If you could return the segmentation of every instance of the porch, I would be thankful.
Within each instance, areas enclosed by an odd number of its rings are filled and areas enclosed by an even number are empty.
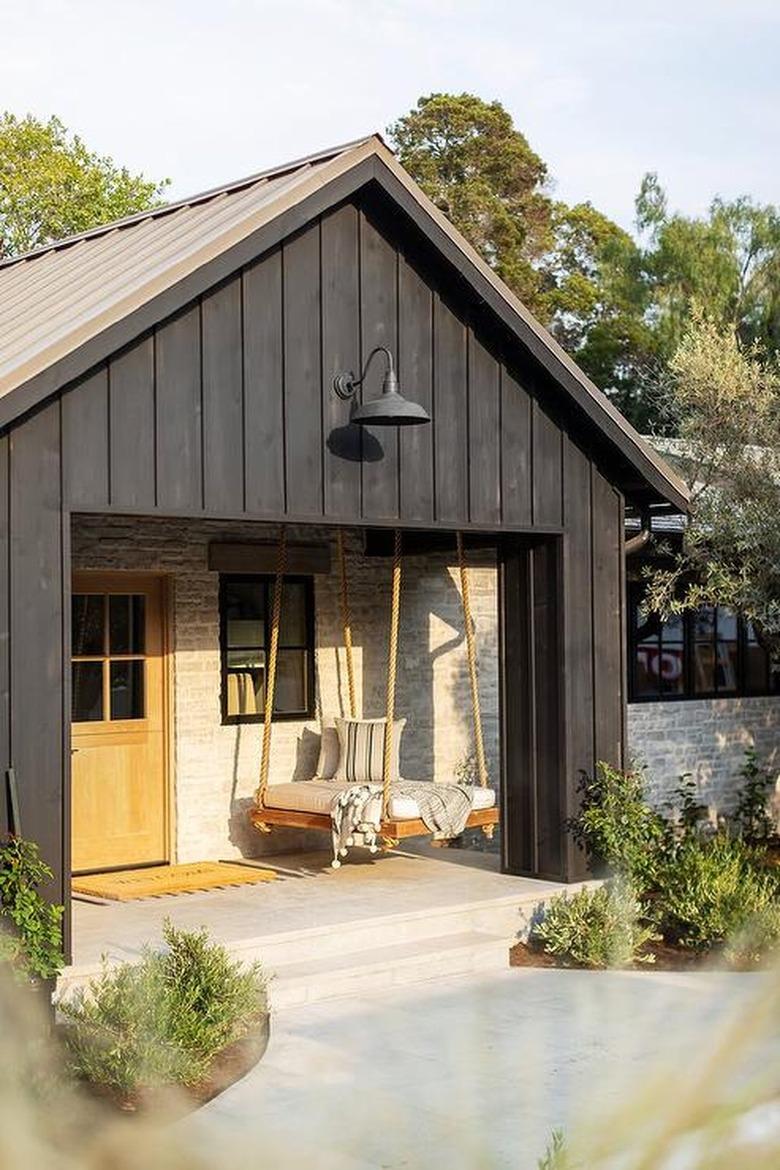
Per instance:
[[[437,848],[421,843],[376,859],[366,855],[352,859],[338,871],[331,870],[329,852],[287,854],[264,859],[262,865],[277,872],[275,882],[122,903],[73,898],[73,962],[59,981],[63,994],[97,974],[103,955],[110,962],[135,960],[145,944],[159,942],[164,919],[191,930],[204,926],[237,957],[249,962],[258,958],[272,976],[271,999],[275,1009],[381,990],[447,976],[507,968],[509,945],[526,934],[536,909],[568,885],[499,873],[497,855],[476,850]]]

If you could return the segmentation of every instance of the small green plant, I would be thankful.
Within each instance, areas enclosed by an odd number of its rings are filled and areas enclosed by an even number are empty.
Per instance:
[[[583,774],[580,781],[581,807],[579,815],[568,823],[575,840],[587,850],[594,863],[628,879],[638,890],[645,891],[654,887],[657,870],[671,844],[671,829],[665,819],[648,804],[644,796],[644,778],[641,769],[621,771],[599,761],[594,778]]]
[[[217,1053],[246,1034],[266,1009],[265,979],[258,963],[246,968],[231,958],[223,947],[211,941],[205,930],[190,932],[178,929],[166,921],[163,932],[166,950],[145,949],[140,963],[109,968],[70,1001],[59,1005],[68,1023],[66,1038],[70,1068],[78,1078],[128,1094],[141,1088],[172,1084],[193,1085],[204,1078]]]
[[[740,840],[721,832],[708,842],[691,839],[684,840],[660,870],[657,909],[660,924],[667,939],[685,947],[707,949],[740,935],[756,915],[766,913],[778,899],[778,877],[762,866],[762,855]]]
[[[47,980],[57,977],[63,966],[62,941],[62,906],[50,904],[40,893],[40,887],[53,878],[52,871],[41,858],[36,844],[15,836],[7,836],[0,844],[0,960],[10,963],[17,978],[26,981],[33,979]]]
[[[759,763],[755,748],[751,747],[745,751],[745,760],[739,774],[743,782],[734,814],[734,820],[737,830],[745,840],[755,843],[766,843],[773,835],[774,825],[767,808],[770,791],[774,784],[774,777],[768,769]]]
[[[707,806],[698,800],[698,786],[690,773],[685,773],[679,777],[678,784],[673,793],[673,800],[669,806],[675,820],[678,837],[685,838],[698,835],[709,811]]]
[[[617,879],[594,889],[584,889],[571,896],[564,894],[552,899],[543,919],[533,930],[533,940],[541,943],[545,951],[572,965],[591,968],[623,967],[635,962],[653,962],[653,955],[642,954],[642,948],[655,937],[653,929],[645,924],[646,911],[627,882]]]
[[[564,1133],[561,1129],[553,1129],[545,1153],[538,1161],[536,1170],[576,1170],[570,1160],[568,1146]]]

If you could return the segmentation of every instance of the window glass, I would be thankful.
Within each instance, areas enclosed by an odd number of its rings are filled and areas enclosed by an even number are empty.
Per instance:
[[[72,662],[72,721],[77,722],[101,721],[103,717],[103,661],[91,662]]]
[[[223,709],[225,717],[235,719],[259,719],[264,712],[268,646],[270,642],[274,579],[269,577],[260,579],[223,579],[221,592],[222,612]],[[283,715],[307,714],[313,702],[310,660],[313,650],[310,635],[312,616],[310,612],[311,590],[303,580],[285,580],[279,636],[274,712]]]
[[[104,652],[104,638],[105,604],[103,595],[93,594],[75,594],[72,598],[72,656],[77,657],[102,656]]]
[[[684,690],[685,671],[684,640],[684,619],[679,615],[673,615],[661,624],[661,649],[658,664],[659,685],[662,694],[682,694]]]
[[[145,674],[145,664],[143,659],[111,661],[109,678],[110,692],[110,718],[114,720],[143,719],[145,712],[144,688]]]
[[[145,598],[141,595],[110,595],[108,600],[109,610],[109,651],[110,655],[133,654],[143,654],[145,649]]]
[[[738,689],[739,656],[738,651],[738,619],[734,612],[723,607],[718,607],[716,613],[716,661],[715,688],[718,693],[736,693]]]

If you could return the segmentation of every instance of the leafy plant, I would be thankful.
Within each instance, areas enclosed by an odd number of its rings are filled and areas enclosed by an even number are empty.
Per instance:
[[[145,949],[140,963],[107,968],[87,988],[77,992],[72,1000],[59,1005],[70,1026],[66,1033],[70,1067],[79,1078],[126,1093],[142,1088],[170,1084],[194,1084],[204,1078],[216,1054],[242,1037],[266,1009],[265,979],[258,963],[246,968],[230,957],[224,947],[211,941],[205,929],[192,932],[178,930],[168,920],[163,929],[166,950]]]
[[[653,956],[641,954],[642,946],[655,937],[652,928],[642,923],[647,913],[628,883],[618,880],[594,889],[583,889],[572,896],[560,895],[552,900],[542,921],[534,928],[533,938],[542,943],[545,951],[577,966],[593,968],[623,967],[635,961],[652,962]]]
[[[745,762],[739,773],[743,781],[734,815],[734,821],[741,836],[747,841],[764,843],[770,839],[774,831],[774,824],[767,810],[768,797],[774,782],[774,778],[768,769],[760,764],[755,749],[751,747],[745,751]]]
[[[724,954],[731,965],[740,968],[752,967],[763,963],[780,949],[780,903],[775,901],[755,911],[743,927],[728,940],[724,949]]]
[[[662,816],[647,803],[644,797],[644,778],[641,769],[621,771],[599,761],[594,778],[583,774],[580,781],[581,807],[579,815],[569,822],[569,828],[579,844],[586,848],[593,861],[630,880],[642,892],[655,885],[656,872],[670,846],[670,827]]]
[[[575,1170],[569,1158],[568,1145],[564,1133],[561,1129],[553,1129],[545,1153],[538,1161],[536,1170]]]
[[[778,878],[761,864],[761,855],[741,841],[720,833],[707,843],[692,839],[684,840],[659,870],[658,917],[666,938],[686,947],[705,949],[725,942],[746,930],[755,915],[765,913],[778,902]]]
[[[49,903],[41,894],[39,887],[54,878],[52,871],[41,858],[36,844],[15,836],[7,836],[0,844],[0,959],[11,964],[17,977],[24,980],[55,978],[63,968],[61,921],[64,907]]]
[[[684,838],[691,836],[697,836],[708,811],[707,806],[698,800],[698,788],[695,781],[690,773],[684,773],[679,779],[678,785],[673,792],[673,800],[670,807],[675,815],[679,837]]]

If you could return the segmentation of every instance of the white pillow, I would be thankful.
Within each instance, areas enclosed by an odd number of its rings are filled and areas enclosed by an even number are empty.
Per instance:
[[[337,771],[340,758],[340,745],[338,733],[333,719],[322,719],[320,748],[316,772],[316,778],[327,780],[333,779]]]
[[[357,720],[342,718],[335,718],[340,748],[340,755],[336,779],[342,782],[353,783],[381,782],[383,778],[384,739],[386,719]],[[395,720],[392,739],[391,780],[396,781],[399,776],[400,739],[406,722],[406,718]]]

